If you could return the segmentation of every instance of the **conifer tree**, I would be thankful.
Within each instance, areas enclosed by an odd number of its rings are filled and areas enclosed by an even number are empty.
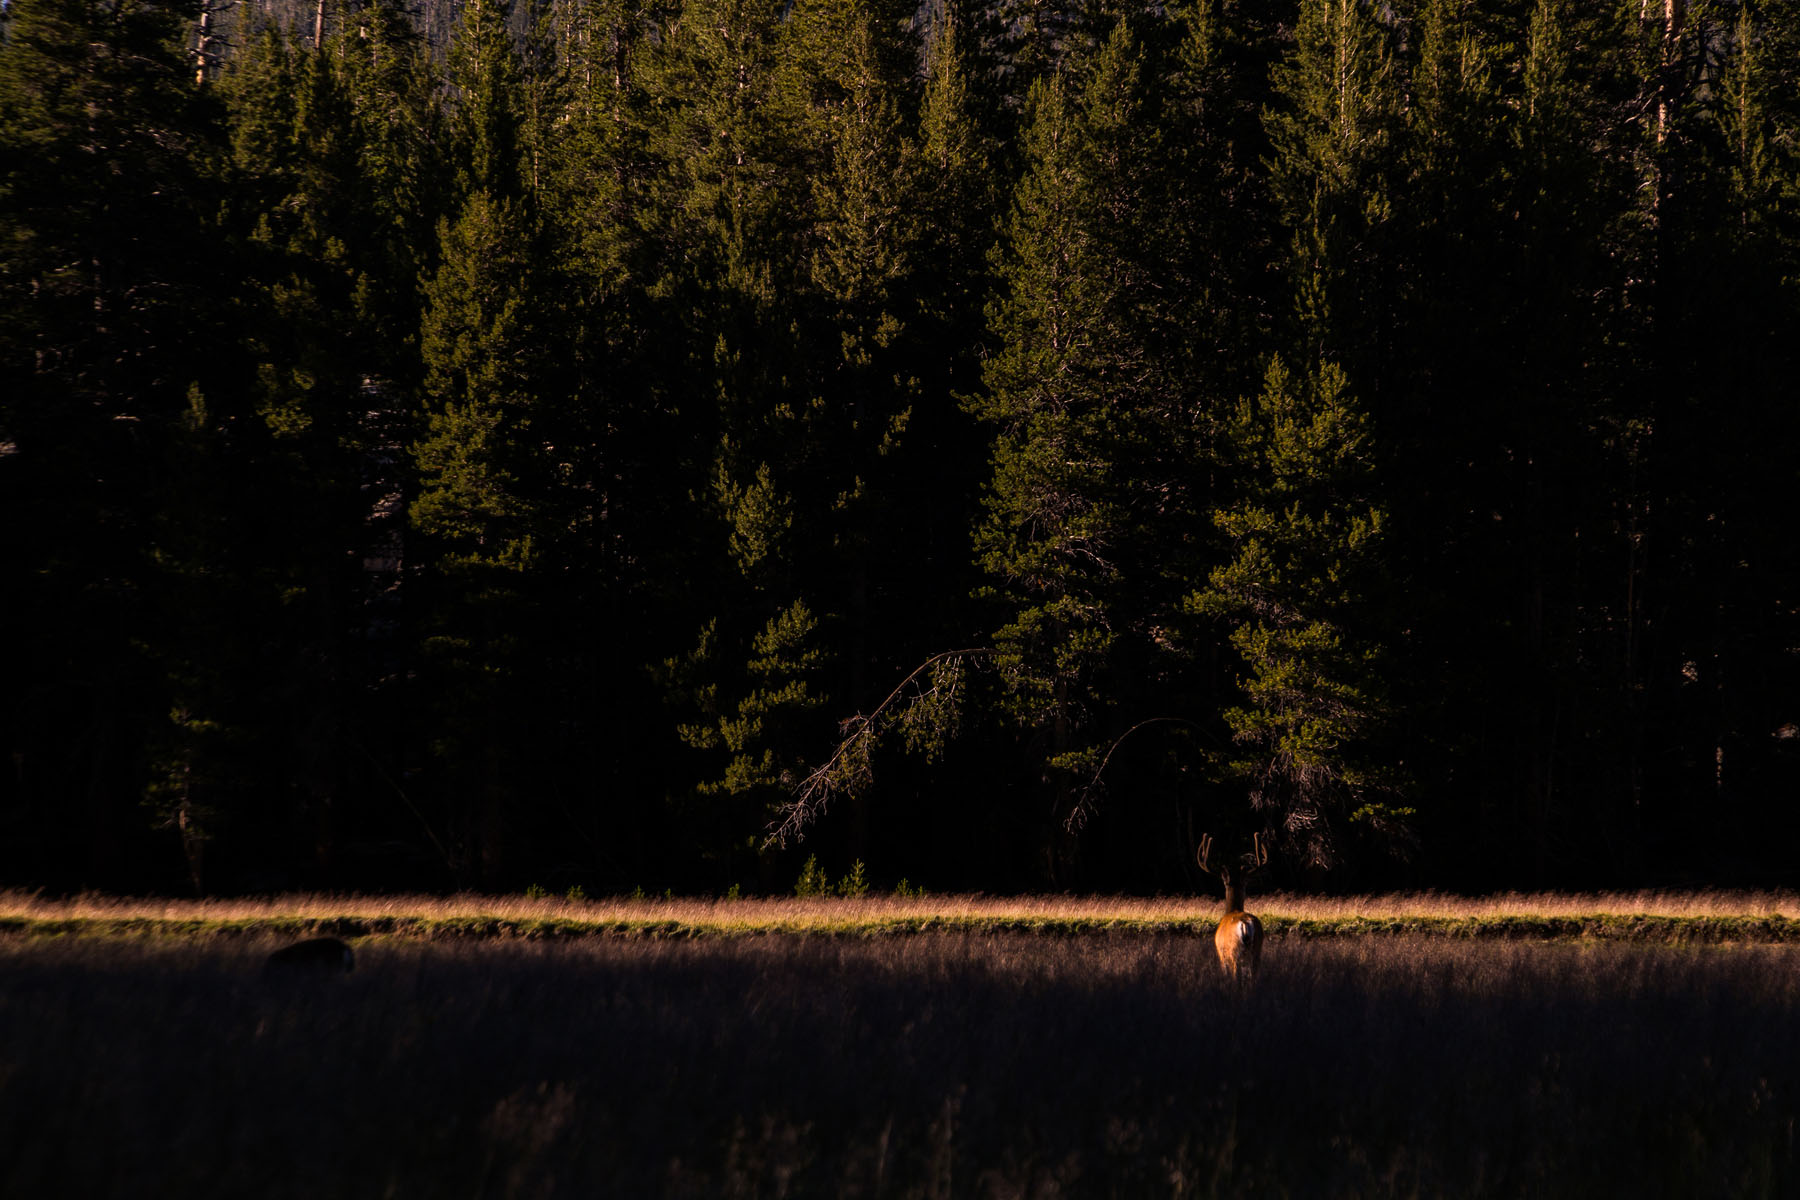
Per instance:
[[[809,484],[800,497],[832,543],[830,559],[811,568],[846,620],[852,693],[863,691],[874,595],[906,589],[906,577],[890,570],[872,532],[883,528],[895,546],[909,543],[909,514],[892,499],[916,480],[905,473],[920,466],[907,437],[919,393],[917,304],[912,291],[924,236],[912,203],[915,146],[903,133],[902,108],[910,103],[907,62],[912,49],[896,9],[859,10],[828,2],[801,5],[793,16],[790,63],[799,63],[806,76],[794,83],[805,133],[798,157],[813,162],[805,298],[806,381],[813,392]]]
[[[1506,161],[1509,156],[1488,34],[1472,7],[1452,0],[1428,0],[1418,18],[1419,46],[1409,62],[1411,100],[1395,133],[1397,166],[1408,182],[1394,205],[1394,218],[1408,230],[1405,245],[1392,251],[1406,279],[1399,287],[1397,322],[1403,322],[1424,350],[1425,370],[1460,361],[1474,374],[1494,368],[1469,360],[1486,352],[1479,331],[1510,318],[1509,262],[1495,235],[1507,224]],[[1467,285],[1472,278],[1493,281],[1477,292]]]
[[[1269,153],[1265,140],[1259,35],[1240,8],[1212,0],[1194,0],[1173,10],[1166,37],[1173,43],[1162,69],[1169,131],[1162,144],[1172,159],[1169,172],[1178,182],[1160,198],[1159,235],[1181,275],[1182,317],[1194,386],[1206,396],[1206,407],[1219,406],[1217,398],[1235,397],[1257,382],[1256,349],[1269,340],[1270,264],[1280,261],[1279,247],[1286,234],[1273,218],[1264,165]]]
[[[391,4],[359,10],[320,48],[271,26],[260,31],[218,82],[234,130],[228,219],[241,249],[240,354],[261,429],[258,480],[268,535],[246,558],[262,565],[263,585],[279,597],[269,674],[281,684],[264,688],[288,763],[271,814],[309,834],[291,866],[329,883],[344,845],[369,811],[351,800],[368,771],[400,771],[394,744],[361,731],[392,726],[375,715],[394,703],[391,689],[363,685],[370,662],[394,662],[400,651],[391,630],[404,553],[401,450],[411,386],[418,379],[418,263],[436,252],[418,239],[433,216],[423,211],[422,76],[416,38]]]
[[[449,54],[449,138],[452,148],[453,194],[460,198],[482,193],[494,200],[515,198],[524,192],[525,176],[522,166],[523,125],[525,116],[524,86],[515,42],[509,27],[511,0],[470,0],[464,11]]]
[[[360,8],[327,47],[351,106],[357,156],[353,206],[356,213],[354,314],[367,349],[371,382],[379,387],[383,410],[397,411],[418,378],[419,280],[435,263],[438,220],[457,211],[449,176],[456,164],[444,162],[446,136],[437,99],[438,82],[429,52],[400,0],[374,0]]]
[[[1063,817],[1074,815],[1073,785],[1094,774],[1105,746],[1093,739],[1118,721],[1108,710],[1166,704],[1157,680],[1170,666],[1159,657],[1159,630],[1174,609],[1180,579],[1193,570],[1197,500],[1190,489],[1202,478],[1192,402],[1171,330],[1182,314],[1165,287],[1170,247],[1157,223],[1166,189],[1153,76],[1130,22],[1121,19],[1083,77],[1064,71],[1035,89],[1025,146],[1028,171],[1017,189],[999,253],[1001,293],[989,317],[999,347],[986,366],[987,393],[972,404],[978,415],[997,426],[985,519],[976,533],[977,554],[1009,619],[995,636],[1018,719],[1046,735]]]
[[[624,589],[639,589],[651,566],[669,563],[671,532],[686,520],[680,489],[659,486],[679,477],[690,451],[666,391],[673,381],[657,375],[677,337],[648,293],[665,265],[655,255],[652,164],[645,146],[645,97],[638,75],[650,14],[620,0],[586,0],[550,9],[548,26],[558,40],[552,80],[529,79],[527,92],[540,95],[539,125],[531,136],[543,161],[536,212],[542,241],[536,265],[545,294],[552,297],[543,334],[559,363],[571,442],[571,488],[588,493],[585,561]]]
[[[558,453],[556,522],[562,530],[553,595],[564,675],[561,721],[578,724],[604,769],[587,772],[584,817],[605,825],[609,838],[642,837],[664,816],[654,805],[602,800],[653,791],[661,784],[645,782],[645,762],[679,737],[658,693],[654,669],[672,646],[693,636],[692,599],[666,583],[693,570],[688,532],[696,520],[687,490],[694,482],[693,414],[684,402],[683,332],[651,290],[671,264],[658,253],[655,164],[647,146],[648,101],[640,74],[656,13],[628,0],[574,0],[549,7],[538,32],[553,39],[526,80],[526,99],[537,108],[529,141],[538,160],[536,286],[542,293],[537,332],[553,370]]]
[[[546,218],[559,241],[558,259],[566,263],[572,284],[583,289],[583,310],[630,305],[652,269],[644,250],[650,163],[646,146],[648,114],[640,74],[649,15],[623,0],[585,0],[554,8],[560,39],[556,93],[545,114],[550,125],[535,136],[546,146],[550,179]],[[610,346],[629,334],[622,328],[615,334],[596,334]]]
[[[782,127],[774,111],[779,9],[763,0],[691,0],[675,13],[641,67],[647,102],[655,114],[649,147],[659,173],[655,221],[669,287],[699,284],[722,287],[752,303],[771,301],[784,272],[792,269],[778,235],[800,181],[782,173]]]
[[[884,623],[886,641],[899,650],[888,674],[904,671],[925,654],[948,644],[969,644],[983,619],[968,602],[980,578],[969,552],[969,531],[978,517],[981,486],[988,473],[985,434],[962,402],[981,388],[986,304],[994,282],[990,258],[1004,189],[997,170],[1007,151],[984,118],[975,71],[973,20],[963,4],[950,0],[929,38],[916,133],[903,162],[904,204],[911,209],[907,271],[896,298],[911,313],[905,335],[889,352],[913,388],[901,474],[887,482],[881,526],[889,525],[889,513],[905,524],[905,562],[888,558],[898,576],[886,589],[897,599]],[[858,687],[854,699],[859,708],[878,698]]]
[[[413,526],[440,546],[445,568],[486,567],[526,571],[538,557],[543,522],[536,508],[546,498],[548,469],[539,451],[547,433],[540,428],[541,382],[529,234],[513,205],[479,190],[470,196],[456,222],[443,224],[440,267],[427,287],[422,343],[428,404],[425,436],[415,450],[420,476],[420,490],[411,507]]]
[[[535,262],[537,242],[520,165],[521,80],[502,6],[482,0],[466,9],[450,58],[455,191],[463,197],[457,218],[439,223],[439,267],[426,285],[421,335],[423,431],[412,452],[419,479],[408,513],[426,569],[424,648],[439,686],[435,693],[439,727],[456,731],[437,745],[457,867],[471,878],[494,879],[505,870],[522,790],[530,776],[533,707],[528,668],[538,638],[550,635],[540,603],[541,577],[559,561],[554,540],[568,523],[557,519],[564,462],[573,449],[559,431],[559,396],[544,356],[543,299]]]
[[[1065,76],[1058,75],[1034,88],[1026,145],[1030,169],[1017,190],[1004,241],[1003,298],[993,317],[1003,348],[986,369],[988,393],[977,414],[1001,425],[994,446],[994,483],[976,545],[987,573],[1021,584],[1020,603],[997,638],[1006,656],[1002,669],[1016,671],[1024,685],[1019,696],[1025,721],[1053,727],[1058,755],[1071,751],[1083,676],[1093,675],[1110,641],[1104,628],[1094,628],[1095,590],[1112,572],[1084,548],[1104,542],[1108,514],[1091,494],[1111,459],[1083,443],[1104,430],[1088,431],[1094,400],[1076,391],[1087,381],[1071,361],[1080,347],[1105,340],[1093,337],[1083,325],[1106,311],[1104,285],[1080,221],[1086,189],[1077,164],[1078,127]]]
[[[647,108],[658,116],[646,148],[655,163],[648,213],[661,276],[648,283],[665,316],[671,354],[657,387],[674,400],[683,441],[677,470],[697,511],[681,572],[704,582],[705,605],[679,600],[698,632],[661,672],[679,719],[701,805],[690,820],[715,854],[753,843],[812,738],[801,730],[820,701],[821,621],[831,618],[816,600],[815,544],[831,537],[808,490],[824,423],[805,357],[811,182],[801,164],[808,62],[784,57],[784,31],[778,7],[742,0],[691,0],[640,64]]]
[[[990,164],[1001,152],[991,131],[984,127],[977,102],[969,20],[960,4],[947,0],[942,17],[932,31],[919,119],[917,184],[925,214],[927,248],[919,265],[918,290],[924,307],[962,336],[972,318],[978,320],[986,289],[986,260],[999,199]]]
[[[311,452],[330,454],[337,443],[354,437],[352,421],[359,376],[371,366],[361,355],[345,352],[345,340],[358,337],[352,312],[357,270],[353,246],[359,215],[352,206],[359,156],[349,100],[331,60],[324,53],[294,44],[276,28],[262,30],[222,83],[233,125],[233,214],[252,264],[250,351],[256,363],[259,410],[277,438],[300,438],[313,432]]]
[[[1655,201],[1635,267],[1644,282],[1631,366],[1637,374],[1623,406],[1637,433],[1632,464],[1640,466],[1628,567],[1641,597],[1631,632],[1631,722],[1644,732],[1626,744],[1634,808],[1659,789],[1671,794],[1666,817],[1655,809],[1645,822],[1682,820],[1691,810],[1682,793],[1722,804],[1767,761],[1765,730],[1775,718],[1767,698],[1792,684],[1757,612],[1769,603],[1746,567],[1758,559],[1774,579],[1792,571],[1785,540],[1766,536],[1765,516],[1793,481],[1792,461],[1780,448],[1793,437],[1792,406],[1783,401],[1797,359],[1787,326],[1794,308],[1795,229],[1794,158],[1794,10],[1792,4],[1747,4],[1736,7],[1681,6],[1641,28],[1645,100],[1656,100],[1655,134],[1638,138],[1638,183]]]
[[[132,867],[123,850],[147,823],[134,801],[146,788],[136,731],[162,724],[181,682],[158,647],[171,579],[158,568],[152,504],[164,472],[175,466],[192,383],[210,386],[222,368],[229,268],[215,221],[220,140],[210,99],[197,89],[186,44],[193,12],[173,3],[24,0],[9,6],[0,51],[0,450],[5,576],[0,580],[14,628],[33,632],[18,644],[0,727],[21,778],[64,781],[56,792],[23,796],[21,810],[47,812],[69,805],[81,818],[69,827],[71,858],[102,880]],[[139,887],[159,885],[186,872],[143,869],[134,874]],[[229,567],[207,562],[201,588],[227,585]],[[182,860],[164,841],[147,861],[172,868]],[[213,692],[201,719],[220,717],[231,697]]]
[[[1296,379],[1278,357],[1271,363],[1261,394],[1242,403],[1231,426],[1233,473],[1242,491],[1213,517],[1232,550],[1230,559],[1210,572],[1208,586],[1187,598],[1191,611],[1223,620],[1247,673],[1239,680],[1244,700],[1225,713],[1240,754],[1230,763],[1262,820],[1285,830],[1287,845],[1321,868],[1336,863],[1354,823],[1367,823],[1387,842],[1403,837],[1407,810],[1394,803],[1395,776],[1376,750],[1387,712],[1380,643],[1371,636],[1372,617],[1381,602],[1383,507],[1376,501],[1366,418],[1358,411],[1342,371],[1329,364]]]
[[[1272,74],[1278,101],[1265,120],[1273,150],[1269,182],[1276,208],[1294,231],[1288,258],[1289,292],[1275,356],[1256,399],[1242,403],[1229,438],[1242,491],[1214,516],[1235,551],[1190,603],[1192,610],[1224,619],[1234,649],[1251,673],[1238,681],[1245,702],[1226,710],[1234,742],[1253,750],[1231,764],[1264,820],[1284,828],[1290,848],[1315,867],[1334,866],[1351,843],[1357,821],[1390,851],[1404,846],[1403,814],[1382,792],[1391,783],[1373,747],[1390,702],[1376,669],[1388,595],[1379,584],[1394,547],[1379,537],[1386,517],[1375,488],[1401,447],[1442,421],[1424,409],[1412,367],[1431,347],[1409,347],[1407,293],[1420,271],[1410,252],[1423,233],[1407,189],[1427,188],[1442,156],[1460,152],[1465,90],[1481,83],[1480,48],[1447,6],[1427,2],[1418,22],[1423,61],[1408,80],[1393,10],[1361,0],[1302,0],[1292,50]],[[1451,167],[1446,189],[1481,187]],[[1306,364],[1292,375],[1285,362]]]
[[[1294,231],[1290,256],[1296,332],[1311,357],[1322,354],[1352,361],[1380,360],[1386,351],[1381,341],[1390,304],[1379,292],[1383,279],[1380,255],[1394,210],[1391,179],[1394,127],[1401,98],[1395,74],[1390,31],[1380,23],[1376,6],[1363,0],[1302,0],[1291,54],[1276,70],[1273,81],[1281,103],[1267,118],[1275,156],[1270,165],[1270,183],[1279,212]]]

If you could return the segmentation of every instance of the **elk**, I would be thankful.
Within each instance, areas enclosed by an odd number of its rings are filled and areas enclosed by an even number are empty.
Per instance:
[[[1229,862],[1212,863],[1211,858],[1212,836],[1202,835],[1196,857],[1201,870],[1218,876],[1224,887],[1224,913],[1215,932],[1214,942],[1222,970],[1235,981],[1252,977],[1257,969],[1264,938],[1262,924],[1257,917],[1244,911],[1244,879],[1267,863],[1268,851],[1259,834],[1254,836],[1252,860],[1248,866],[1236,866]]]
[[[275,951],[268,956],[265,969],[272,973],[325,975],[339,972],[348,973],[354,969],[354,956],[350,947],[337,938],[321,937],[299,942]]]

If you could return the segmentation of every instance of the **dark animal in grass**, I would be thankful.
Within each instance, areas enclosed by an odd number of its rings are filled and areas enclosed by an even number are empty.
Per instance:
[[[275,951],[268,956],[265,969],[267,973],[291,976],[326,976],[349,972],[354,969],[354,956],[350,947],[339,939],[330,937],[320,937],[299,942]]]

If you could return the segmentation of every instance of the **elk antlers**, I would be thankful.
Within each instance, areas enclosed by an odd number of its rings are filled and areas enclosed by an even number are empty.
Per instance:
[[[1196,854],[1197,865],[1204,871],[1211,874],[1222,875],[1235,869],[1228,864],[1214,865],[1211,861],[1211,851],[1214,838],[1209,834],[1202,834]],[[1250,863],[1242,868],[1244,875],[1253,872],[1268,864],[1269,852],[1267,845],[1262,842],[1260,833],[1253,834],[1253,851]]]

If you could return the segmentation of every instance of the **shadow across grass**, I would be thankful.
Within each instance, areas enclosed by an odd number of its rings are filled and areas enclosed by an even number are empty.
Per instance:
[[[365,942],[350,977],[284,981],[259,971],[272,942],[30,938],[0,942],[0,1194],[112,1196],[1340,1196],[1785,1195],[1796,1188],[1794,1125],[1800,1069],[1800,949],[1781,946],[1486,942],[1419,936],[1281,942],[1250,990],[1225,985],[1206,936],[1118,931],[1069,937],[956,931],[883,938],[760,935],[698,940],[586,938],[574,941]]]

